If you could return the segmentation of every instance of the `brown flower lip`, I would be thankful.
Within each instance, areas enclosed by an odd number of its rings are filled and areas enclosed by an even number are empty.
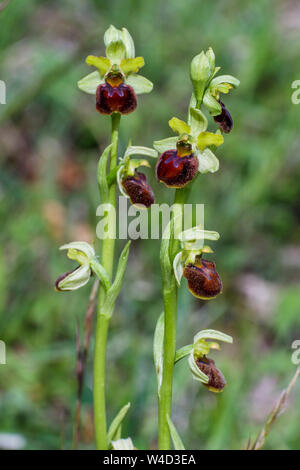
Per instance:
[[[142,173],[136,171],[134,176],[129,176],[122,180],[122,185],[125,191],[128,195],[132,204],[145,206],[147,208],[153,204],[155,200],[153,190],[147,182],[146,176]]]
[[[196,363],[199,369],[207,376],[209,380],[207,384],[203,384],[211,391],[216,392],[221,392],[226,385],[226,381],[224,376],[220,370],[215,366],[215,362],[211,359],[205,356],[196,359]]]
[[[114,112],[118,112],[122,114],[128,114],[134,111],[137,106],[137,101],[135,93],[133,89],[130,85],[125,84],[121,74],[109,74],[105,83],[99,85],[96,91],[96,108],[99,113],[109,115]]]
[[[229,112],[221,101],[219,101],[222,110],[220,115],[214,116],[215,123],[216,121],[220,127],[223,131],[223,132],[228,133],[232,130],[233,126],[233,120]]]
[[[191,293],[196,297],[200,299],[207,300],[215,298],[222,290],[222,282],[216,270],[214,262],[203,259],[201,256],[197,256],[194,264],[188,263],[184,268],[183,273],[184,277],[188,280],[188,287]]]
[[[182,188],[192,180],[197,173],[199,165],[198,158],[190,151],[189,155],[185,153],[181,154],[179,150],[166,150],[160,157],[156,166],[156,176],[159,181],[164,183],[167,187],[176,188]]]

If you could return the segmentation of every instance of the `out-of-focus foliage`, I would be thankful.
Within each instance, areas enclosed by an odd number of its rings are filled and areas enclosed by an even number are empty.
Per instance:
[[[0,13],[0,78],[7,84],[7,105],[0,105],[0,221],[0,338],[7,343],[7,365],[0,365],[0,432],[17,433],[25,437],[27,449],[70,448],[76,397],[75,323],[78,318],[82,326],[91,284],[77,292],[55,294],[52,284],[58,275],[70,268],[70,262],[58,252],[59,245],[74,239],[93,241],[98,200],[95,172],[99,152],[108,144],[110,120],[95,113],[93,97],[80,93],[75,83],[90,70],[83,61],[88,53],[103,54],[103,33],[110,23],[127,27],[134,37],[138,54],[145,57],[146,65],[142,72],[155,84],[152,94],[140,98],[137,111],[122,120],[121,149],[132,138],[135,145],[151,146],[152,142],[168,135],[168,119],[175,115],[185,120],[191,85],[188,77],[190,59],[202,49],[212,46],[223,72],[237,76],[241,82],[240,88],[224,99],[234,119],[234,129],[218,152],[220,171],[213,175],[200,175],[192,193],[193,202],[205,203],[206,226],[221,233],[214,257],[224,283],[224,293],[211,303],[196,301],[184,287],[180,290],[178,347],[190,342],[195,332],[210,326],[234,336],[234,344],[225,346],[214,356],[229,382],[223,394],[215,396],[192,380],[186,360],[176,365],[173,420],[186,446],[193,449],[240,448],[260,429],[277,397],[294,372],[295,367],[291,362],[291,342],[300,338],[300,206],[299,125],[300,107],[291,103],[291,83],[300,77],[299,54],[300,12],[297,0],[276,2],[271,0],[245,1],[156,0],[64,1],[13,0]],[[158,260],[159,240],[144,240],[133,243],[123,292],[110,329],[108,357],[108,415],[111,420],[121,406],[130,401],[132,406],[123,425],[124,436],[130,435],[139,449],[156,445],[156,386],[152,355],[152,337],[157,319],[162,309]],[[292,394],[286,413],[279,418],[266,443],[267,448],[300,448],[300,398]],[[90,351],[83,397],[81,448],[93,448],[92,401],[92,355]],[[172,201],[173,193],[155,181],[152,171],[146,169],[158,202]]]

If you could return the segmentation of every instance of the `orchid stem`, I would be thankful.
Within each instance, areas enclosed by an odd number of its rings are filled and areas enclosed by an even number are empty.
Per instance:
[[[98,450],[108,450],[106,415],[105,381],[106,371],[106,351],[107,335],[110,315],[105,315],[101,309],[105,299],[105,290],[101,286],[99,294],[99,298],[97,312],[97,318],[94,360],[94,418],[96,442]],[[112,280],[114,261],[115,238],[107,238],[103,240],[102,247],[101,263],[108,274],[111,281]],[[111,117],[112,121],[112,125],[111,142],[112,146],[111,150],[109,170],[112,171],[116,168],[120,119],[121,115],[118,113],[113,113]],[[108,203],[116,209],[116,184],[112,183],[109,189]],[[112,223],[116,223],[116,219],[111,219]],[[116,232],[112,229],[112,233]]]
[[[162,263],[162,276],[164,308],[164,343],[163,366],[163,373],[159,399],[159,412],[158,419],[159,423],[158,438],[158,446],[160,450],[170,450],[170,435],[167,417],[171,415],[172,400],[173,374],[176,350],[177,311],[177,286],[176,281],[172,267],[173,260],[178,250],[179,243],[178,239],[173,238],[174,233],[171,231],[170,247],[169,252],[171,266],[169,272],[166,272],[165,266]],[[172,215],[173,224],[175,218],[180,217],[183,221],[184,209],[184,205],[190,192],[191,184],[185,188],[176,190],[174,201],[174,207]]]

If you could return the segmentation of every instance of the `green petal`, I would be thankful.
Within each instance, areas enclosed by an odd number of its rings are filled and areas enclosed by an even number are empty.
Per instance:
[[[178,139],[177,137],[168,137],[170,138],[163,139],[159,141],[155,141],[153,144],[154,148],[161,154],[168,150],[176,150],[176,146]]]
[[[189,115],[188,122],[190,126],[191,130],[191,134],[195,137],[201,132],[202,132],[206,131],[208,124],[207,118],[206,117],[200,110],[190,106],[189,111]]]
[[[178,285],[179,287],[183,273],[183,259],[182,257],[183,253],[181,250],[175,257],[173,263],[173,269],[176,281]]]
[[[86,63],[91,66],[95,66],[99,70],[100,74],[102,77],[106,74],[109,69],[111,65],[111,63],[109,59],[105,57],[99,57],[91,55],[89,55],[86,59]]]
[[[197,155],[199,163],[199,167],[198,171],[203,174],[210,172],[211,173],[218,171],[219,167],[219,161],[218,159],[211,150],[207,148],[201,152],[197,152]]]
[[[124,58],[121,62],[120,67],[125,75],[127,75],[131,73],[137,73],[139,69],[143,67],[145,65],[144,58],[142,57],[138,57],[134,58],[130,58],[128,59]]]
[[[125,45],[126,53],[126,58],[134,58],[135,56],[135,49],[134,42],[130,34],[126,28],[122,28],[122,38]]]
[[[209,89],[204,93],[203,103],[209,111],[212,116],[215,116],[221,114],[221,106],[219,102],[212,96]]]
[[[172,130],[180,135],[183,134],[190,134],[191,130],[189,125],[183,121],[175,117],[173,117],[168,123],[169,125]]]
[[[223,136],[219,134],[215,134],[210,132],[202,132],[198,135],[197,140],[197,145],[198,147],[201,151],[208,147],[212,146],[213,145],[217,147],[223,144],[224,140]]]
[[[89,94],[95,94],[98,86],[102,83],[104,83],[104,81],[100,76],[98,71],[94,71],[86,76],[80,80],[79,80],[77,84],[79,89]]]
[[[149,93],[153,90],[153,85],[151,81],[150,81],[146,78],[140,75],[134,74],[130,74],[126,79],[126,83],[131,86],[132,86],[134,90],[137,95],[140,94]]]

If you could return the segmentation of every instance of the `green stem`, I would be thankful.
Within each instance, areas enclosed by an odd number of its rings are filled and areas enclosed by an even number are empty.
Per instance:
[[[97,450],[107,450],[108,446],[107,437],[106,410],[105,389],[106,359],[106,349],[107,335],[109,324],[109,317],[101,309],[105,299],[105,291],[102,287],[100,288],[97,314],[97,318],[94,360],[94,418]],[[115,238],[108,238],[103,240],[102,247],[101,263],[108,274],[111,281],[112,278],[114,261]],[[121,115],[115,112],[112,116],[112,126],[111,141],[112,145],[110,159],[110,171],[114,170],[117,165],[117,158],[118,140],[120,119]],[[116,184],[111,184],[109,191],[109,197],[107,202],[116,208]],[[116,226],[115,214],[112,214],[111,223]]]
[[[163,367],[163,373],[162,382],[160,390],[159,403],[158,428],[158,446],[160,450],[170,450],[170,435],[167,416],[171,416],[173,378],[173,373],[176,351],[177,310],[177,286],[172,267],[173,260],[179,248],[179,241],[176,239],[171,239],[169,252],[171,265],[167,273],[166,268],[162,263],[162,279],[163,289],[164,311],[164,344]],[[176,190],[174,201],[175,207],[173,211],[172,221],[177,216],[181,216],[182,221],[184,210],[184,204],[188,197],[191,187],[191,183],[185,188],[180,190]]]

